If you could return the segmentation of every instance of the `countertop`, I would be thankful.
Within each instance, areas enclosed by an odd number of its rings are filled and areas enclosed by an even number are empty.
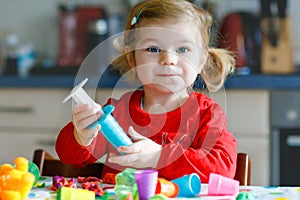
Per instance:
[[[254,74],[250,75],[232,75],[228,77],[225,83],[225,89],[267,89],[271,90],[280,89],[300,89],[300,74],[278,75],[271,75]],[[0,88],[73,88],[76,80],[78,82],[77,77],[72,75],[32,75],[27,77],[9,76],[0,76]],[[116,76],[111,76],[109,77],[102,77],[98,85],[99,88],[110,88],[114,87],[117,82],[119,78]],[[125,83],[123,84],[118,84],[118,87],[126,87],[129,85]]]

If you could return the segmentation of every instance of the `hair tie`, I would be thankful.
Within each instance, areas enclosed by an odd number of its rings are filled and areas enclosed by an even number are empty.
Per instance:
[[[139,18],[143,11],[147,6],[144,7],[144,8],[140,10],[138,14],[132,18],[131,23],[132,26],[136,24]]]

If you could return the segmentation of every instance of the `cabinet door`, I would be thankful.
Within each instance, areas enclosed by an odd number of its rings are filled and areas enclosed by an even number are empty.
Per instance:
[[[55,151],[55,146],[56,134],[49,130],[43,130],[39,130],[41,131],[33,130],[26,132],[13,130],[13,132],[9,131],[0,133],[0,148],[1,146],[0,155],[0,163],[13,163],[14,159],[19,156],[25,157],[29,160],[33,160],[33,154],[35,149],[41,148],[46,150],[54,156],[57,157]]]
[[[238,151],[241,152],[245,152],[249,154],[251,161],[252,165],[251,178],[251,185],[269,185],[269,184],[270,176],[269,178],[270,171],[269,166],[270,161],[269,150],[270,146],[269,141],[269,137],[265,135],[258,135],[254,133],[250,134],[234,134],[238,142]]]
[[[8,163],[12,163],[16,156],[24,156],[32,161],[33,151],[38,148],[42,148],[48,151],[55,156],[56,155],[54,148],[55,140],[59,131],[65,124],[71,120],[71,106],[72,102],[70,101],[65,104],[61,103],[70,90],[63,89],[35,89],[9,88],[0,90],[0,163],[6,162]]]
[[[227,119],[227,125],[228,129],[235,133],[247,134],[250,133],[264,134],[268,135],[270,131],[269,118],[269,106],[270,92],[266,90],[221,90],[216,93],[211,93],[207,95],[212,98],[220,104],[226,113]]]
[[[247,153],[250,155],[252,162],[252,185],[269,185],[269,164],[270,160],[269,151],[270,122],[270,114],[269,110],[270,104],[270,92],[266,90],[228,90],[224,91],[221,91],[216,94],[209,95],[213,98],[222,106],[226,113],[227,119],[227,127],[236,137],[238,144],[238,151]]]
[[[70,91],[65,89],[22,89],[19,88],[15,89],[0,89],[0,127],[15,127],[24,128],[22,127],[31,128],[45,128],[62,127],[65,123],[71,119],[71,109],[72,101],[68,101],[68,102],[64,104],[62,102],[66,95],[67,96]]]

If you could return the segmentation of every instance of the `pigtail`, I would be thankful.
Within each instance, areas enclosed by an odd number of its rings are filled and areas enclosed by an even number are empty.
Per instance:
[[[204,67],[201,72],[201,77],[204,81],[209,91],[214,92],[215,92],[221,88],[224,83],[225,80],[228,75],[234,72],[235,60],[231,53],[228,51],[224,49],[211,48],[208,50],[208,54],[209,53],[205,64]]]
[[[111,64],[113,68],[114,69],[116,70],[127,79],[130,83],[136,83],[134,82],[138,81],[137,76],[135,72],[135,68],[130,68],[127,58],[127,55],[125,54],[132,54],[132,57],[134,53],[133,51],[125,53],[124,40],[124,36],[117,36],[113,41],[113,45],[115,49],[119,52],[119,56],[115,59],[113,60]]]
[[[124,46],[123,37],[119,36],[120,37],[116,37],[113,41],[113,45],[115,49],[119,52],[119,56],[114,60],[113,59],[112,63],[111,63],[114,68],[118,69],[118,71],[122,74],[126,73],[127,70],[128,72],[128,65],[126,57],[124,50]]]

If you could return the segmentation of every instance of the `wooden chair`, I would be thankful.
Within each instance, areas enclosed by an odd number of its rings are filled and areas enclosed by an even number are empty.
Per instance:
[[[104,164],[102,163],[97,163],[91,164],[85,167],[80,167],[75,165],[65,164],[59,160],[54,158],[49,153],[42,149],[38,149],[34,151],[33,161],[38,167],[40,171],[40,175],[43,176],[51,176],[58,175],[66,177],[76,177],[80,176],[87,177],[89,176],[100,177],[101,175]]]
[[[245,153],[238,153],[237,158],[237,162],[236,171],[234,179],[239,181],[242,186],[250,185],[251,183],[251,161],[249,155]]]
[[[38,149],[34,151],[33,161],[38,167],[40,171],[40,176],[49,176],[60,175],[66,177],[75,177],[82,176],[86,177],[91,176],[100,177],[104,164],[102,163],[96,163],[89,165],[86,167],[79,167],[74,165],[66,164],[62,163],[61,161],[54,158],[46,151],[41,149]],[[237,164],[236,173],[234,179],[239,181],[241,185],[250,185],[251,175],[251,163],[249,155],[245,153],[238,153],[237,158]]]

